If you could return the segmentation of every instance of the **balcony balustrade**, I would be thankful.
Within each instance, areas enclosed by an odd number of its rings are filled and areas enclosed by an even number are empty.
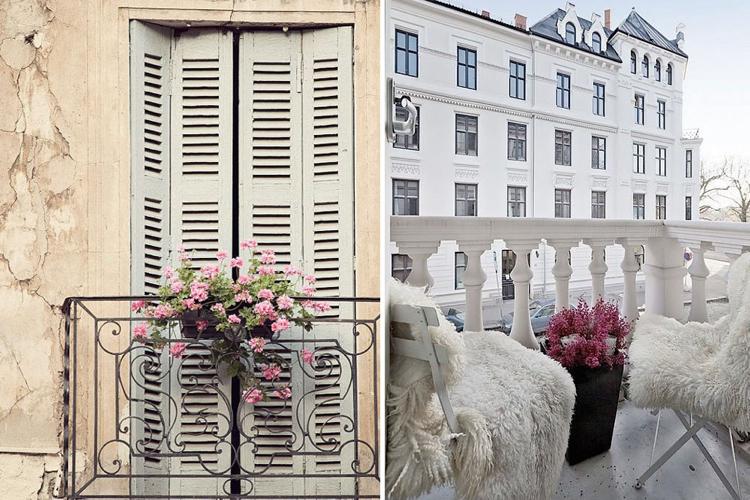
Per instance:
[[[530,282],[533,277],[527,258],[544,241],[555,250],[557,258],[552,271],[555,281],[556,310],[569,306],[569,283],[572,271],[569,259],[571,249],[584,244],[592,249],[590,268],[592,297],[604,297],[604,284],[608,269],[604,257],[606,248],[617,245],[624,249],[624,257],[620,266],[623,272],[623,298],[621,306],[623,315],[630,320],[637,320],[639,312],[636,290],[636,277],[640,267],[636,258],[636,250],[643,246],[645,250],[645,311],[680,319],[683,313],[682,282],[686,271],[692,279],[692,292],[689,321],[707,322],[706,295],[706,279],[710,273],[705,262],[705,251],[721,252],[731,261],[750,250],[750,228],[749,224],[698,221],[514,218],[469,217],[391,216],[390,240],[398,247],[399,252],[412,258],[412,270],[407,279],[410,284],[429,288],[433,283],[427,264],[429,257],[437,252],[442,242],[455,241],[459,249],[467,255],[467,265],[463,280],[466,297],[465,329],[473,332],[483,328],[482,307],[483,288],[487,278],[481,266],[481,255],[500,239],[516,254],[515,266],[510,275],[515,289],[514,316],[511,337],[529,348],[538,348],[529,317]],[[691,264],[685,269],[684,248],[691,248],[693,255]]]

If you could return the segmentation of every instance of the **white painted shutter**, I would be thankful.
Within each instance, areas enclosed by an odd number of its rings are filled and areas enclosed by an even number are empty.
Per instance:
[[[261,248],[273,248],[279,255],[279,262],[299,265],[318,278],[318,289],[321,296],[353,296],[353,135],[352,32],[350,27],[287,32],[271,31],[242,33],[240,45],[240,229],[242,239],[255,238]],[[341,412],[352,417],[352,393],[349,364],[340,377],[335,369],[304,377],[296,359],[290,380],[293,393],[291,404],[268,402],[259,404],[246,425],[252,425],[259,436],[254,461],[248,466],[257,472],[267,469],[266,474],[336,473],[349,468],[353,458],[353,446],[345,447],[343,456],[326,439],[347,440],[353,436],[344,433],[345,421],[330,417]],[[331,477],[314,479],[256,480],[256,492],[296,495],[354,493],[354,481]],[[316,327],[315,337],[334,339],[351,350],[351,328]],[[296,329],[283,335],[283,339],[301,341],[305,335]],[[292,437],[293,449],[311,454],[289,456],[287,443]],[[345,306],[330,313],[351,317],[351,306]],[[304,344],[290,342],[288,346],[299,351]],[[304,345],[312,351],[317,345],[305,340]],[[275,414],[273,422],[263,416]],[[310,433],[302,437],[300,428]],[[318,349],[331,344],[318,343]]]
[[[196,267],[217,261],[215,255],[218,250],[232,251],[232,223],[232,34],[216,29],[194,29],[181,33],[175,40],[173,71],[172,124],[172,248],[183,243]],[[211,365],[210,350],[190,345],[187,356],[181,360],[179,368],[172,367],[173,387],[181,387],[181,394],[172,394],[180,403],[177,434],[184,445],[184,452],[196,455],[173,458],[172,473],[206,475],[206,469],[218,473],[229,473],[231,451],[227,414],[231,415],[229,381],[221,380]],[[223,480],[205,479],[171,480],[172,494],[216,494],[223,486]]]
[[[354,295],[354,268],[353,129],[352,30],[349,26],[303,31],[303,170],[304,258],[305,270],[317,277],[317,296],[350,297]],[[317,349],[318,355],[334,360],[334,368],[315,371],[315,378],[304,377],[305,405],[305,420],[315,421],[315,451],[306,464],[307,471],[319,474],[351,473],[354,460],[354,445],[345,443],[355,438],[347,417],[354,418],[353,405],[355,397],[351,383],[351,365],[344,353],[332,348],[332,342],[306,342],[308,349]],[[355,494],[354,479],[332,477],[325,480],[307,480],[306,493],[320,495]],[[312,338],[333,339],[348,353],[354,349],[351,325],[321,324],[315,330]],[[344,303],[331,311],[331,316],[353,317],[352,305]]]
[[[160,284],[162,267],[166,264],[169,249],[170,165],[169,147],[171,46],[172,30],[134,21],[130,24],[131,140],[131,203],[132,265],[131,290],[134,295],[155,294]],[[165,428],[169,423],[168,382],[162,376],[162,364],[167,362],[166,354],[140,348],[133,356],[138,364],[133,367],[132,410],[136,417],[132,424],[131,446],[138,452],[164,453],[167,447],[163,441]],[[168,472],[168,460],[157,457],[134,458],[132,466],[135,474],[163,474]],[[163,479],[135,479],[132,486],[137,493],[168,494],[168,482]]]

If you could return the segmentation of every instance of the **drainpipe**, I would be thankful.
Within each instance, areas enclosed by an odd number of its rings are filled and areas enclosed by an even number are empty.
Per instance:
[[[535,150],[536,146],[535,133],[535,103],[536,76],[535,64],[536,62],[535,47],[533,39],[531,40],[532,58],[532,64],[533,84],[531,90],[531,142],[532,146],[530,152],[530,173],[529,171],[531,191],[530,195],[531,199],[531,217],[535,217],[535,196],[536,192],[535,175]],[[533,290],[533,278],[529,285],[530,296]]]

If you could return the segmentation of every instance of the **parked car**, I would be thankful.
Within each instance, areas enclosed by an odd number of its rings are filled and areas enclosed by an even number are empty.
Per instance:
[[[555,313],[555,299],[538,299],[530,302],[529,307],[529,311],[533,333],[538,337],[546,333],[551,316]],[[513,313],[505,314],[500,322],[500,330],[506,333],[510,333],[513,322]]]
[[[451,322],[455,327],[457,332],[462,332],[464,327],[464,313],[455,309],[451,308],[447,311],[445,316],[447,320]]]

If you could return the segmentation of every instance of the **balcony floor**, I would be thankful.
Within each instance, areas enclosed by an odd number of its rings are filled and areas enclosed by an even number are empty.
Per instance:
[[[680,450],[648,481],[643,489],[637,490],[632,486],[636,478],[648,468],[652,441],[657,417],[649,412],[636,407],[627,401],[622,401],[618,412],[612,445],[609,452],[587,460],[574,466],[564,465],[559,484],[554,499],[618,500],[623,499],[671,499],[698,500],[731,498],[692,440]],[[703,430],[698,435],[734,485],[734,472],[729,445],[709,430]],[[665,411],[662,415],[656,457],[669,447],[682,433],[684,429],[673,413]],[[750,495],[750,462],[738,453],[737,458],[743,495]],[[451,488],[440,488],[422,496],[419,500],[450,500],[455,497]]]

